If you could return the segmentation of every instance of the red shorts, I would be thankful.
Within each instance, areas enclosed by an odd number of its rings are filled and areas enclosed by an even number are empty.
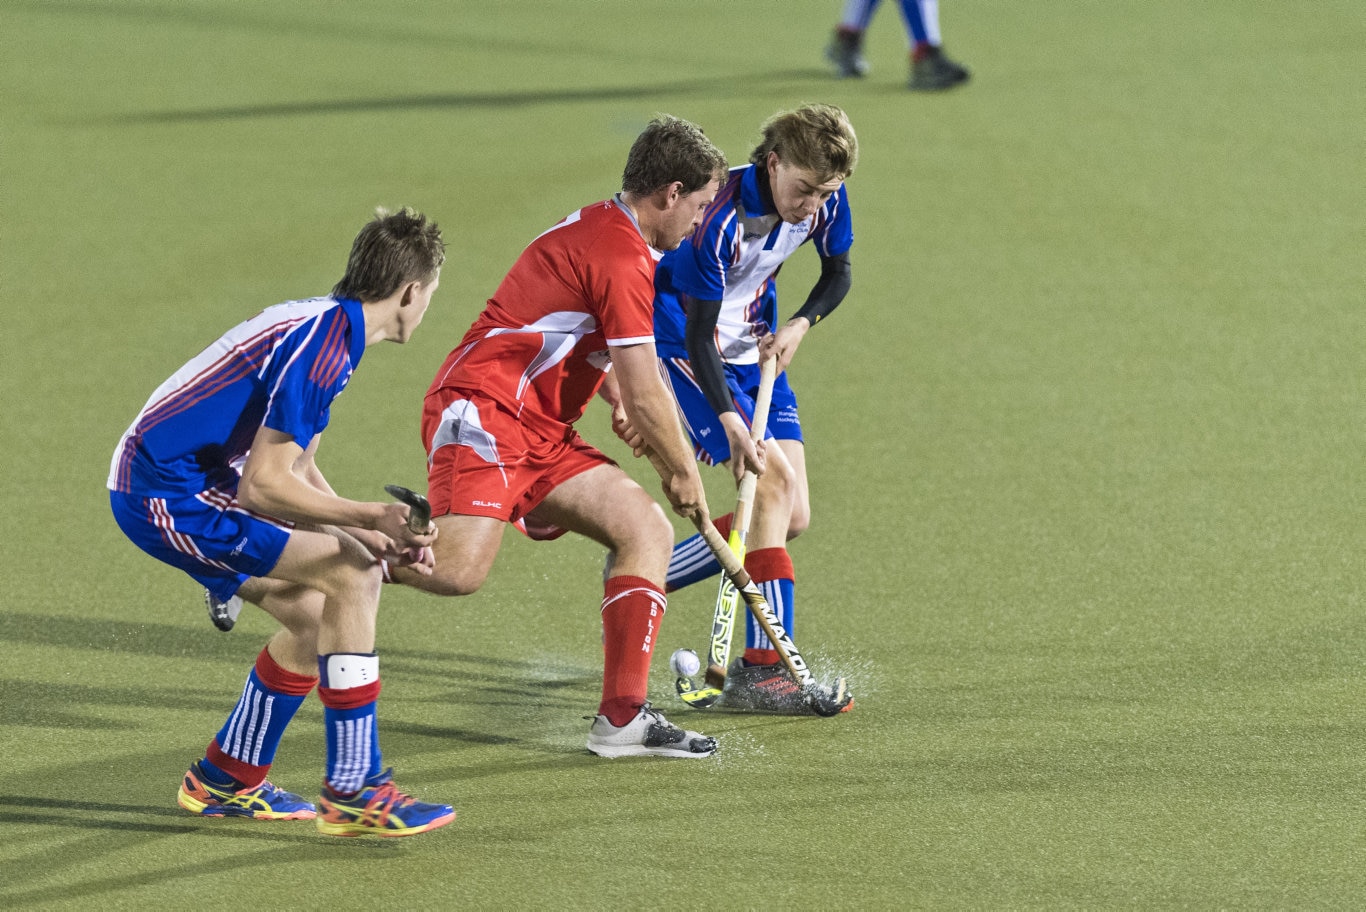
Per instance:
[[[440,389],[428,395],[423,405],[422,432],[429,459],[428,495],[435,516],[450,514],[489,516],[517,524],[560,485],[579,474],[601,465],[617,464],[585,441],[572,428],[560,439],[547,439],[485,396],[460,390]]]

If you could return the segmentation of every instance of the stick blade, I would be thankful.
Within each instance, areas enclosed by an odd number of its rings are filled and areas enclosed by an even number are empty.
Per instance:
[[[412,531],[421,534],[427,530],[431,519],[431,508],[430,504],[425,496],[402,486],[390,484],[385,486],[385,491],[397,500],[409,506],[410,510],[408,525]]]
[[[691,708],[698,709],[705,709],[710,707],[718,701],[723,694],[719,684],[713,688],[708,680],[696,682],[690,677],[681,676],[676,679],[675,686],[677,694],[684,703]],[[706,676],[710,677],[711,670],[709,666]]]
[[[851,709],[854,701],[853,695],[848,691],[845,679],[840,676],[833,687],[813,684],[806,689],[805,696],[807,704],[818,716],[831,717]]]

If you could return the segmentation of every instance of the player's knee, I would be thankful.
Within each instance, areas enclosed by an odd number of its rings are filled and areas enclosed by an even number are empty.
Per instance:
[[[621,529],[611,547],[618,554],[618,559],[643,560],[666,566],[673,547],[674,539],[673,527],[663,510],[658,504],[650,500],[648,506],[633,513],[630,524]]]
[[[325,594],[340,595],[344,594],[361,599],[365,604],[378,604],[383,578],[383,572],[378,561],[372,559],[364,561],[348,560],[342,562],[330,577],[330,591],[324,589]]]
[[[474,567],[454,565],[444,567],[439,561],[431,576],[417,577],[414,585],[432,594],[447,597],[465,596],[473,594],[481,588],[487,577],[489,567]]]
[[[809,506],[798,502],[793,508],[789,522],[786,538],[790,541],[805,532],[809,528],[811,516]]]
[[[672,524],[661,508],[657,506],[649,515],[650,520],[648,529],[645,533],[649,538],[651,548],[662,556],[666,564],[672,552],[675,536]]]
[[[773,459],[769,461],[762,479],[770,494],[773,499],[790,501],[795,500],[798,488],[797,475],[791,464],[785,459]]]
[[[260,593],[258,598],[247,600],[257,605],[277,620],[296,637],[316,639],[323,615],[324,600],[320,591],[303,586],[293,585]]]

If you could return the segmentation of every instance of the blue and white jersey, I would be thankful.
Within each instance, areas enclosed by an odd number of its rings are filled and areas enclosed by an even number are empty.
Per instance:
[[[732,169],[729,178],[704,216],[704,221],[680,247],[665,254],[657,270],[654,326],[657,347],[661,358],[687,358],[684,335],[686,315],[681,296],[723,302],[716,331],[718,348],[724,362],[740,364],[758,363],[757,342],[778,325],[775,277],[782,264],[799,246],[811,240],[822,257],[847,253],[854,239],[847,195],[843,183],[814,215],[796,224],[785,223],[760,192],[755,164]]]
[[[365,349],[365,319],[360,301],[327,297],[278,304],[233,328],[182,367],[156,390],[123,437],[114,454],[107,484],[111,490],[151,497],[197,494],[215,487],[235,488],[241,465],[262,425],[289,435],[303,449],[329,424],[331,403],[347,384]]]

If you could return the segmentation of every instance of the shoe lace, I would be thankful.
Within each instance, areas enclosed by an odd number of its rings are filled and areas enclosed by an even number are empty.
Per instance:
[[[412,803],[415,799],[398,789],[392,780],[376,787],[370,803],[373,806],[382,806],[387,809]]]
[[[646,700],[639,709],[641,713],[651,719],[654,723],[670,729],[678,728],[666,718],[660,710],[654,708],[650,702]]]

